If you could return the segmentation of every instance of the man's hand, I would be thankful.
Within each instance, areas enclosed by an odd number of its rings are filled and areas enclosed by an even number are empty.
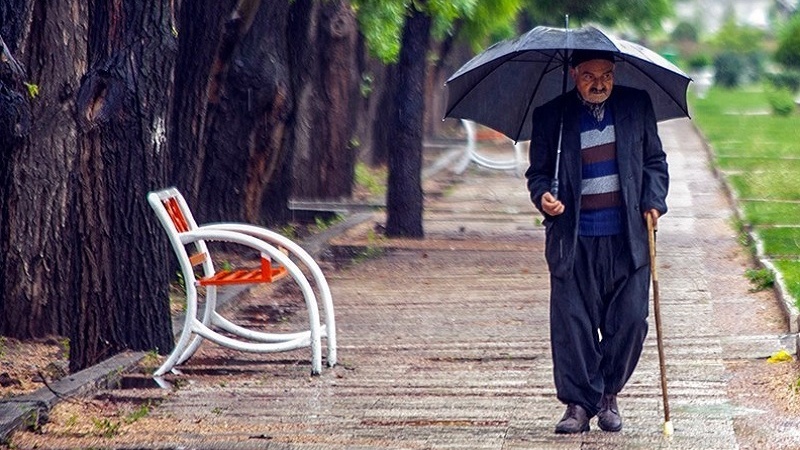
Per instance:
[[[647,211],[646,211],[643,216],[645,221],[647,221],[648,214],[652,219],[653,225],[653,230],[657,230],[658,226],[657,228],[658,219],[660,215],[659,211],[655,209],[651,209]]]
[[[550,192],[547,192],[542,195],[541,201],[542,205],[542,210],[547,214],[551,216],[556,216],[561,214],[564,212],[565,208],[564,204],[560,201],[555,198]]]

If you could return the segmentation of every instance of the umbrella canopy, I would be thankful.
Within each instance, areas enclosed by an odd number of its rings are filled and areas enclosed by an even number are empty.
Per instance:
[[[468,119],[485,125],[503,133],[514,141],[530,140],[532,128],[531,116],[534,109],[575,86],[572,79],[565,76],[569,58],[574,50],[600,50],[613,52],[615,56],[615,83],[649,91],[658,121],[688,116],[686,92],[690,78],[678,68],[656,53],[640,45],[610,36],[593,27],[575,29],[555,28],[539,26],[514,39],[496,43],[465,64],[446,81],[447,107],[445,117]]]

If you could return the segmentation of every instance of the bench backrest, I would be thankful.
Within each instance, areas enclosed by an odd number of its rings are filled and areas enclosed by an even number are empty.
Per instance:
[[[199,265],[203,267],[204,276],[209,276],[215,273],[206,243],[201,240],[194,242],[195,251],[190,255],[181,239],[181,235],[196,229],[197,224],[183,196],[176,188],[172,187],[159,191],[151,192],[148,196],[148,201],[155,212],[167,234],[170,242],[181,266],[187,284],[194,281],[194,267]]]

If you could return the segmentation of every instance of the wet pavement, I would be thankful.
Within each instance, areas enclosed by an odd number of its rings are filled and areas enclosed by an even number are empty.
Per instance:
[[[440,172],[426,181],[425,240],[387,240],[375,238],[374,227],[383,221],[382,212],[332,238],[329,258],[322,264],[333,293],[338,329],[339,365],[311,378],[308,350],[274,354],[245,354],[206,344],[180,369],[183,375],[167,377],[178,389],[145,388],[147,381],[128,381],[130,388],[107,391],[120,403],[142,404],[146,398],[154,405],[145,417],[127,425],[116,437],[102,438],[87,432],[16,435],[13,442],[21,448],[69,448],[93,446],[117,448],[366,449],[743,449],[736,423],[744,417],[762,414],[735,403],[729,394],[728,360],[763,358],[783,347],[794,353],[795,341],[773,293],[753,293],[742,275],[749,262],[732,227],[733,209],[710,168],[702,140],[689,121],[679,120],[660,125],[672,179],[668,203],[671,211],[659,223],[658,265],[671,411],[675,432],[670,439],[662,435],[663,414],[653,319],[641,362],[619,399],[625,426],[621,433],[602,433],[593,419],[591,432],[575,436],[557,436],[552,431],[564,408],[555,398],[548,335],[548,275],[543,257],[544,230],[528,198],[524,180],[514,173],[470,167],[461,175]],[[253,294],[236,303],[228,313],[250,325],[281,312],[275,327],[289,328],[303,319],[289,292],[280,291],[264,300]],[[800,439],[785,433],[780,439],[788,445],[800,446]],[[350,265],[330,255],[360,255]]]

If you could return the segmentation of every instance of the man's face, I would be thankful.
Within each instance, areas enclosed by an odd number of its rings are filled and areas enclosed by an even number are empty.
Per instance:
[[[600,103],[606,100],[609,96],[612,90],[614,82],[614,63],[603,59],[595,59],[586,61],[569,70],[575,82],[577,89],[585,101],[592,103]]]

